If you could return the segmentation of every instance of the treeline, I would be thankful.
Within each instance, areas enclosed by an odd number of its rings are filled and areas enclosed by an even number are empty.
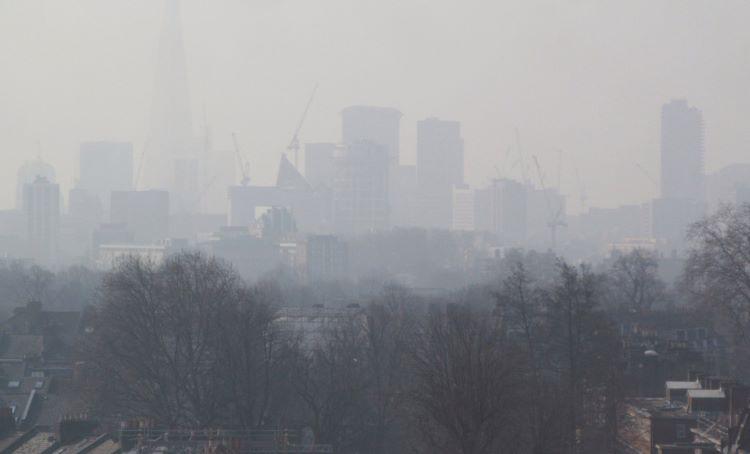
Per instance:
[[[224,263],[198,254],[185,253],[171,257],[159,266],[135,260],[125,262],[103,278],[100,302],[93,307],[83,347],[88,366],[85,387],[90,404],[100,417],[146,417],[160,427],[311,428],[317,443],[333,444],[337,452],[358,453],[428,452],[433,453],[528,453],[611,452],[616,430],[616,407],[621,387],[621,367],[617,331],[602,309],[609,292],[608,278],[589,269],[558,262],[554,275],[539,279],[519,260],[491,294],[493,305],[419,299],[404,288],[388,287],[362,307],[351,305],[316,319],[293,317],[279,308],[278,294],[264,286],[248,286]]]
[[[29,301],[43,302],[45,308],[52,309],[77,311],[96,302],[96,291],[99,287],[103,273],[80,266],[72,266],[55,273],[41,267],[21,261],[0,261],[0,317],[4,319],[11,315],[14,308],[25,305]]]

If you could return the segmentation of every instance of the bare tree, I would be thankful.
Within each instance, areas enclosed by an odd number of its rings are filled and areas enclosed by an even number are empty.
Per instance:
[[[285,391],[286,380],[290,356],[288,339],[275,323],[275,312],[260,289],[243,289],[238,292],[238,303],[234,310],[226,312],[227,317],[223,320],[217,353],[220,359],[220,368],[223,383],[230,399],[227,405],[229,420],[245,429],[264,427],[268,422],[268,418],[277,403],[277,397]]]
[[[218,335],[224,332],[222,322],[243,297],[241,281],[233,271],[215,260],[196,254],[181,254],[170,258],[161,266],[135,259],[126,260],[104,278],[102,300],[93,314],[94,330],[86,341],[87,357],[95,372],[101,379],[113,407],[120,413],[151,417],[161,424],[175,426],[205,427],[217,422],[228,399],[223,386],[217,349],[221,346]]]
[[[523,386],[523,404],[518,413],[527,419],[528,444],[532,453],[537,454],[552,452],[560,443],[560,425],[557,411],[556,387],[549,380],[544,372],[547,335],[543,295],[523,263],[519,260],[511,268],[510,274],[503,280],[501,290],[494,294],[497,304],[497,309],[503,320],[503,326],[510,341],[517,345],[523,359],[520,369],[524,375]]]
[[[693,243],[693,247],[686,262],[682,279],[683,287],[695,302],[712,309],[723,318],[723,324],[733,340],[736,355],[745,359],[750,358],[750,204],[746,204],[739,206],[723,206],[715,214],[692,225],[688,233],[689,238]],[[740,366],[748,361],[732,361],[736,366]],[[745,370],[740,372],[746,374],[750,371]]]
[[[365,359],[370,378],[370,386],[368,392],[369,422],[370,451],[374,454],[398,451],[398,433],[402,432],[406,422],[404,417],[407,400],[405,399],[409,382],[409,352],[415,338],[416,322],[413,306],[413,298],[406,289],[396,286],[387,286],[378,299],[367,306],[364,313]]]
[[[518,392],[520,377],[517,372],[517,355],[504,340],[496,320],[485,312],[473,312],[464,306],[450,306],[448,312],[432,313],[422,328],[414,356],[414,388],[412,392],[415,408],[415,417],[425,445],[429,452],[476,454],[502,452],[512,452],[512,447],[503,443],[504,437],[512,432],[517,413],[515,409],[519,399]]]
[[[367,408],[366,393],[370,385],[366,367],[365,340],[360,312],[342,317],[339,321],[330,323],[324,327],[318,342],[310,348],[301,348],[293,372],[293,382],[296,393],[309,413],[310,424],[318,443],[327,443],[346,452],[353,452],[355,446],[361,443],[364,414]]]
[[[649,310],[655,304],[664,301],[666,294],[666,284],[657,276],[658,264],[653,253],[638,248],[629,253],[618,256],[613,263],[609,273],[613,299],[618,309],[628,312],[640,314]]]
[[[615,391],[608,384],[614,380],[619,366],[619,351],[616,334],[611,324],[598,308],[604,277],[592,273],[586,265],[579,268],[561,262],[558,281],[549,291],[547,308],[548,350],[547,355],[548,370],[559,375],[561,385],[559,391],[563,401],[557,411],[567,423],[567,428],[563,441],[564,452],[571,453],[589,452],[603,447],[593,447],[589,444],[605,444],[610,441],[598,439],[599,435],[607,431],[607,424],[614,424],[609,411],[616,396],[607,393]],[[600,421],[604,421],[604,425],[600,427]]]

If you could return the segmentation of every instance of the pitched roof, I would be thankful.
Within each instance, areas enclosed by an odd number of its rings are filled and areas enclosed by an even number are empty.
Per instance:
[[[288,160],[285,154],[283,154],[280,161],[279,172],[278,171],[276,186],[280,188],[305,190],[309,190],[312,188],[303,175],[301,175],[297,168]]]

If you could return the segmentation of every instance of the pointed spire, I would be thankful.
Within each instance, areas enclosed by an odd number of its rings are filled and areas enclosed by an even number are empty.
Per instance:
[[[180,153],[180,149],[192,140],[192,115],[191,111],[185,51],[183,41],[180,11],[180,0],[166,0],[165,16],[160,38],[157,60],[157,68],[151,117],[151,137],[162,147],[170,148],[175,147],[179,150],[163,150]]]

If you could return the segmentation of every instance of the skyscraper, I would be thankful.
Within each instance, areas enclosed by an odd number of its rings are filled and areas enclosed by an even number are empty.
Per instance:
[[[96,197],[105,208],[109,205],[111,191],[125,191],[132,190],[133,182],[133,149],[131,143],[121,142],[85,142],[80,145],[80,159],[79,163],[80,173],[78,187],[92,196]]]
[[[689,106],[686,100],[680,99],[671,101],[662,107],[661,116],[661,197],[669,199],[687,199],[702,202],[705,196],[704,171],[704,127],[702,113],[699,109]]]
[[[354,234],[388,228],[390,224],[390,214],[388,198],[389,176],[388,156],[386,150],[378,144],[366,141],[360,141],[348,145],[339,151],[336,160],[336,174],[333,181],[333,212],[334,230],[341,233]]]
[[[202,187],[206,184],[201,177],[203,173],[201,167],[206,140],[197,139],[193,134],[192,115],[189,92],[186,57],[183,41],[180,14],[180,0],[166,0],[166,11],[158,48],[156,75],[152,99],[151,122],[143,160],[140,164],[136,177],[140,186],[150,189],[168,189],[172,199],[171,207],[178,212],[195,211],[199,205],[199,198]]]
[[[688,224],[699,219],[705,209],[704,142],[704,127],[702,113],[699,109],[689,106],[685,99],[671,101],[663,106],[661,112],[661,198],[654,200],[653,207],[653,236],[661,241],[660,245],[666,252],[679,251],[685,248],[686,244],[685,238]]]
[[[336,152],[336,144],[332,143],[309,143],[305,145],[305,178],[314,189],[323,186],[330,187],[331,182],[334,175],[334,156]]]
[[[121,223],[126,225],[128,230],[133,233],[135,243],[148,244],[154,244],[167,239],[169,232],[169,214],[170,198],[168,192],[159,190],[148,190],[146,191],[113,191],[111,195],[111,201],[110,222],[115,223]]]
[[[19,169],[17,173],[16,192],[16,209],[22,209],[23,207],[24,189],[26,185],[34,182],[39,177],[43,177],[52,183],[56,182],[56,174],[53,166],[43,161],[40,158],[32,161],[26,161]]]
[[[516,181],[505,179],[495,179],[489,187],[475,191],[475,230],[486,231],[496,234],[501,244],[507,246],[520,246],[527,240],[528,197],[527,186]]]
[[[345,146],[364,141],[379,145],[385,152],[387,157],[389,194],[388,207],[391,212],[398,212],[403,211],[399,205],[403,200],[399,192],[398,169],[400,161],[400,119],[402,115],[397,109],[385,107],[367,106],[358,105],[345,108],[342,112],[342,141]]]
[[[24,184],[23,195],[23,208],[27,223],[27,237],[32,258],[38,263],[44,266],[56,266],[58,257],[60,220],[60,199],[59,186],[51,182],[45,177],[39,176],[31,183]]]
[[[398,110],[392,108],[369,106],[349,106],[342,111],[342,142],[346,145],[362,141],[368,141],[381,146],[387,152],[389,169],[393,169],[399,165],[400,122],[401,114]]]
[[[421,222],[425,227],[434,228],[450,228],[452,217],[452,189],[454,185],[462,185],[464,176],[463,149],[463,141],[460,130],[460,123],[456,121],[446,121],[435,118],[431,118],[417,122],[417,170],[418,200]]]

